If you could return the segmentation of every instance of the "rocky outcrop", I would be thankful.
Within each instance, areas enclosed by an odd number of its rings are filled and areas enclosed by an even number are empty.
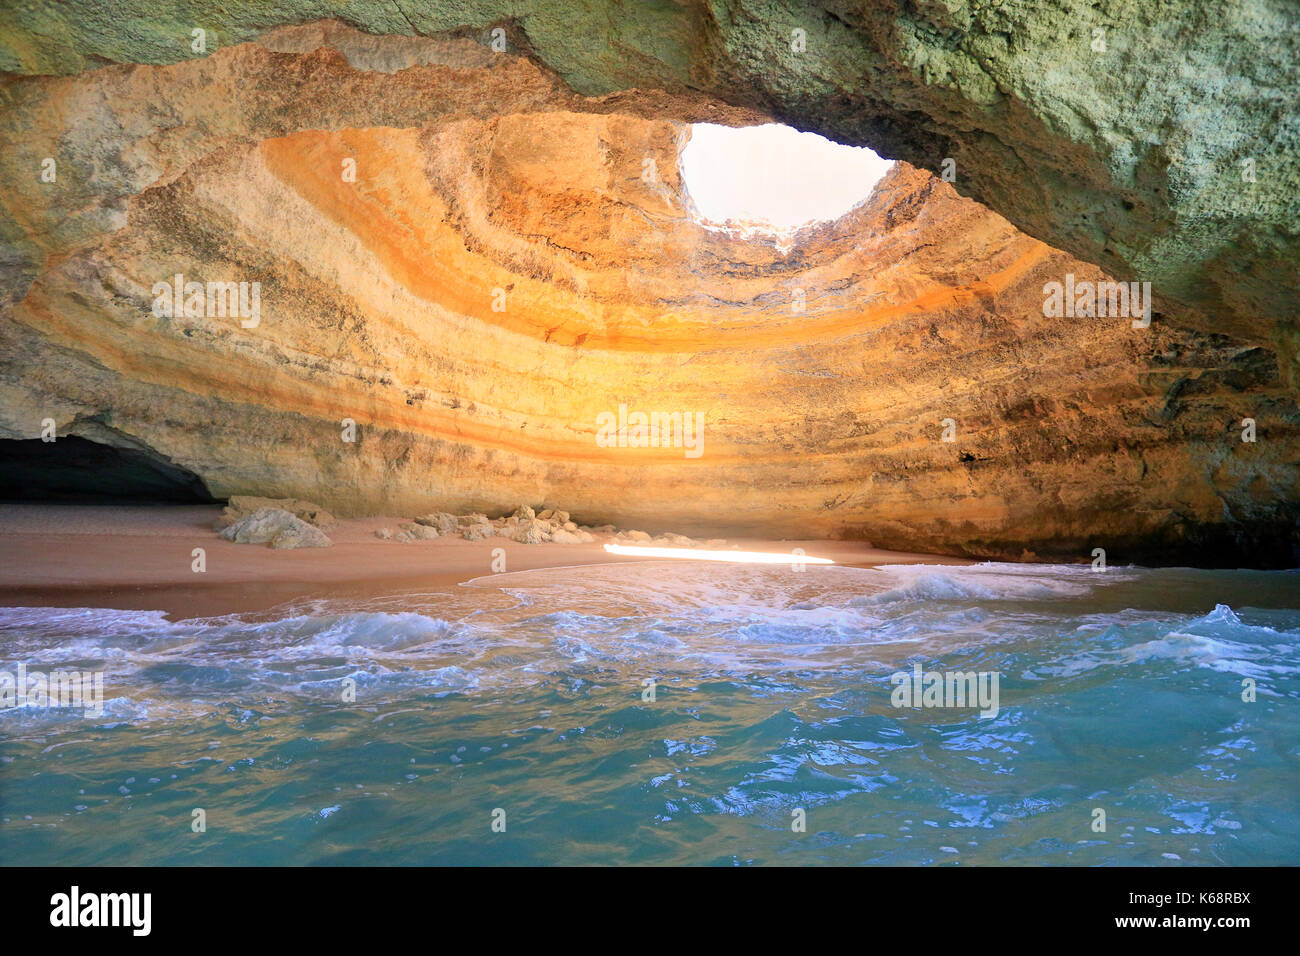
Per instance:
[[[228,500],[222,514],[214,524],[214,530],[220,531],[237,523],[244,518],[264,509],[272,509],[287,512],[299,519],[327,532],[337,524],[337,519],[322,507],[312,502],[290,499],[273,499],[255,496],[233,495]]]
[[[219,31],[215,53],[185,62],[9,79],[0,121],[0,163],[16,189],[1,199],[0,433],[33,439],[47,417],[71,429],[93,418],[200,478],[212,494],[311,498],[339,515],[478,511],[503,517],[519,499],[572,508],[576,521],[719,533],[866,537],[878,546],[1002,557],[1084,558],[1101,546],[1116,560],[1290,564],[1296,537],[1298,417],[1292,365],[1295,233],[1282,151],[1292,121],[1267,85],[1294,63],[1286,40],[1242,83],[1216,85],[1207,111],[1171,111],[1154,133],[1143,124],[1222,78],[1228,60],[1193,77],[1111,70],[1106,81],[1078,78],[1087,60],[1071,54],[1065,76],[1043,68],[1047,54],[1064,55],[1099,8],[1050,34],[1039,6],[975,12],[956,3],[913,8],[737,9],[679,4],[653,34],[636,32],[637,12],[604,21],[601,46],[557,40],[539,11],[507,23],[511,52],[495,54],[480,42],[494,17],[417,4],[405,29],[358,3],[347,14],[379,33],[472,26],[469,36],[375,37],[326,23],[273,31],[261,12]],[[802,232],[791,249],[700,228],[676,170],[689,121],[752,122],[769,114],[904,158],[868,201],[838,221]],[[81,71],[90,57],[163,64],[177,58],[148,30],[108,52],[71,11],[38,24],[40,5],[10,11],[0,66],[29,73]],[[1148,329],[1121,318],[1046,317],[1044,284],[1107,278],[1152,280],[1158,313]],[[258,316],[156,311],[156,284],[180,274],[186,281],[259,283]],[[703,422],[701,448],[602,442],[602,422],[644,412]],[[1238,214],[1223,170],[1242,148],[1258,153],[1253,212]],[[813,17],[804,54],[781,50],[805,15]],[[1108,50],[1129,63],[1140,39],[1109,34]],[[1034,238],[968,196],[977,196],[1069,254]],[[1251,100],[1233,126],[1216,120],[1234,99]],[[541,536],[536,514],[518,517],[513,535]],[[954,184],[931,175],[947,156],[957,160]],[[1212,64],[1213,39],[1183,47]],[[41,183],[42,159],[56,158],[57,181]]]
[[[415,518],[415,523],[423,526],[427,526],[435,529],[441,534],[451,534],[456,532],[458,528],[458,522],[456,516],[445,512],[437,512]]]
[[[378,538],[406,543],[455,536],[472,543],[495,537],[524,544],[577,544],[592,543],[598,540],[593,528],[581,526],[570,520],[568,512],[556,509],[544,509],[539,512],[530,506],[521,506],[508,516],[491,519],[480,512],[459,516],[441,512],[420,516],[396,532],[386,526],[375,531]],[[635,530],[619,531],[610,525],[600,530],[614,542],[651,542],[651,535]],[[698,543],[680,534],[666,533],[654,539],[655,544],[694,548]],[[721,546],[724,541],[713,541]]]
[[[245,515],[223,529],[219,534],[226,540],[241,544],[266,544],[275,549],[285,549],[327,547],[332,545],[330,539],[318,528],[304,521],[287,511],[275,508],[263,508]]]
[[[398,541],[417,541],[434,540],[440,536],[436,528],[415,523],[407,525],[395,536]]]

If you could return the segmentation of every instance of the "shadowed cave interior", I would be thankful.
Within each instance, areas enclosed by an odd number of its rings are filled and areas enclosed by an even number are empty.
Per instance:
[[[216,504],[200,477],[175,465],[155,453],[96,442],[76,436],[66,436],[53,442],[39,440],[0,440],[0,502],[37,501],[76,504]]]

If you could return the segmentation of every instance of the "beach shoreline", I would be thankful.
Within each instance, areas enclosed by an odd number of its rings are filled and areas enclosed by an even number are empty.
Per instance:
[[[377,538],[376,530],[405,523],[410,518],[378,517],[343,519],[329,533],[333,547],[278,550],[263,545],[233,544],[211,530],[222,506],[73,505],[0,503],[0,607],[82,607],[163,611],[173,620],[265,612],[288,604],[323,599],[362,599],[405,592],[446,589],[493,573],[494,548],[503,550],[506,571],[646,561],[642,558],[610,554],[603,548],[614,536],[598,534],[596,543],[527,545],[496,536],[472,543],[455,536],[407,543]],[[867,567],[885,564],[969,565],[970,559],[874,549],[861,541],[736,539],[727,539],[728,548],[780,553],[802,548],[808,557],[827,557],[842,566]],[[194,548],[203,548],[206,571],[194,572]]]

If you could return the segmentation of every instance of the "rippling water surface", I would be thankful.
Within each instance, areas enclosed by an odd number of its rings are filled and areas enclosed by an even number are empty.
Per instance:
[[[0,669],[104,668],[107,704],[102,717],[37,706],[0,710],[0,862],[87,864],[486,864],[490,863],[931,864],[1300,864],[1300,573],[1117,569],[1033,565],[897,566],[871,570],[653,562],[496,575],[444,592],[395,595],[358,604],[315,602],[264,615],[170,622],[159,612],[0,607]],[[919,662],[925,670],[998,672],[1001,708],[989,719],[968,708],[893,708],[890,675]],[[193,809],[206,811],[207,832],[191,832]],[[1094,808],[1106,810],[1106,832],[1093,831]],[[1245,678],[1256,682],[1256,701],[1241,700]],[[796,809],[806,814],[806,833],[791,830]],[[491,829],[496,809],[504,811],[505,833]],[[356,683],[356,703],[343,702],[348,679]]]

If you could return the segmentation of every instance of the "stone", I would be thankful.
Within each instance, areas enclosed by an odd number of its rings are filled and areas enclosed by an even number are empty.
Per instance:
[[[522,520],[515,533],[515,541],[524,544],[542,544],[546,539],[539,524],[534,520]]]
[[[245,515],[221,531],[220,536],[229,541],[242,544],[269,544],[272,548],[283,549],[332,546],[332,541],[318,528],[300,519],[288,511],[275,508],[261,508],[251,514]]]
[[[214,524],[214,530],[220,531],[234,524],[243,518],[257,511],[268,508],[286,511],[326,532],[337,525],[337,519],[322,507],[314,503],[295,499],[279,499],[241,495],[232,495],[228,500],[222,514]]]
[[[467,525],[462,532],[463,539],[467,541],[478,541],[492,536],[496,533],[496,529],[490,524],[483,523]]]
[[[269,546],[274,549],[289,549],[327,547],[332,546],[332,541],[319,529],[305,522],[300,523],[284,529],[270,539]]]
[[[536,517],[533,507],[525,505],[519,505],[513,513],[513,517],[519,520],[530,520]]]
[[[394,531],[390,528],[384,527],[386,528],[375,529],[375,536],[381,539],[392,539],[394,535]]]
[[[413,520],[418,524],[436,528],[440,534],[445,535],[454,533],[458,530],[459,524],[456,516],[445,512],[435,512],[417,517]]]

